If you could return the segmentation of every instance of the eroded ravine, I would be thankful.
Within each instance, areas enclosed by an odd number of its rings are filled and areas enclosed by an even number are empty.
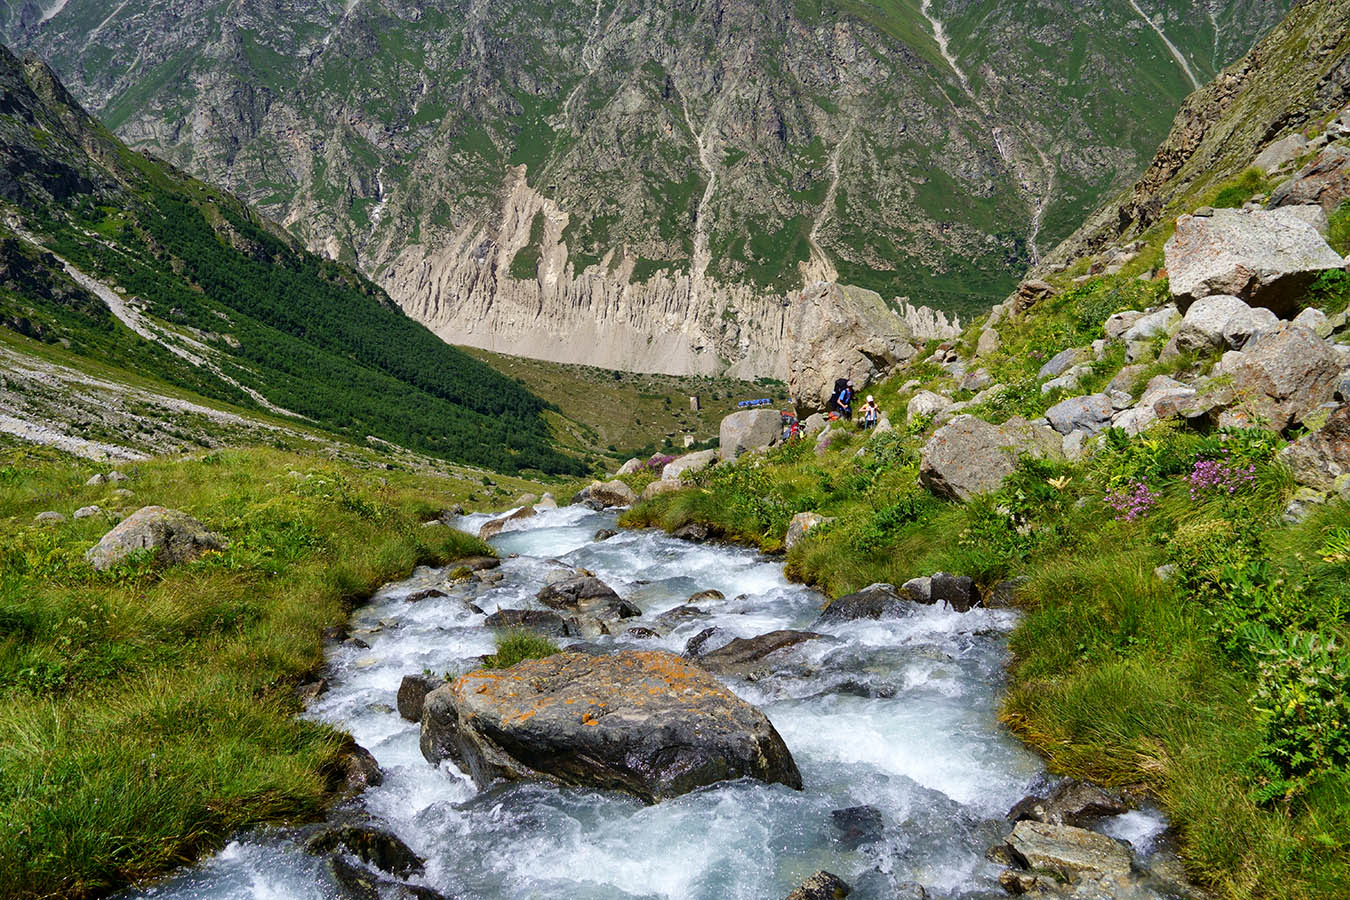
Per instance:
[[[635,898],[782,898],[809,873],[824,868],[850,881],[856,898],[894,898],[905,884],[922,883],[933,897],[998,897],[1000,867],[983,855],[1009,831],[1004,815],[1044,774],[1040,761],[997,725],[996,710],[1014,612],[979,608],[966,614],[914,605],[899,619],[818,624],[821,595],[786,580],[779,562],[747,550],[682,542],[655,531],[629,532],[595,542],[596,529],[613,527],[615,516],[570,506],[522,520],[492,541],[505,558],[498,583],[448,581],[446,570],[420,570],[409,580],[385,587],[352,621],[352,636],[369,647],[345,644],[330,650],[330,687],[308,714],[349,731],[378,758],[386,779],[337,816],[359,814],[394,832],[428,860],[425,875],[415,880],[449,896],[482,900],[529,897],[628,900]],[[699,601],[699,610],[657,639],[599,638],[599,645],[682,651],[691,637],[712,626],[724,641],[785,628],[814,628],[825,636],[775,657],[774,674],[754,682],[725,678],[728,687],[769,715],[801,769],[804,791],[750,781],[723,783],[648,807],[624,795],[525,783],[481,792],[454,765],[431,766],[418,749],[419,726],[400,718],[393,708],[400,680],[409,673],[463,673],[494,647],[483,616],[500,608],[541,608],[534,597],[552,570],[564,565],[589,569],[644,611],[634,622],[650,624],[700,590],[718,590],[726,599]],[[322,860],[306,854],[283,832],[240,837],[217,856],[141,896],[181,900],[312,899],[341,897]],[[1108,821],[1105,829],[1147,848],[1163,826],[1157,817],[1136,813]],[[837,828],[833,812],[862,805],[878,810],[881,826],[860,840]],[[407,603],[408,596],[434,588],[445,594]],[[462,525],[473,531],[486,517],[469,517]]]

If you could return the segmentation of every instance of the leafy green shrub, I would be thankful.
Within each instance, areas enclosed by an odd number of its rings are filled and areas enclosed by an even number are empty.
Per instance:
[[[558,653],[561,649],[546,637],[525,629],[514,629],[496,638],[496,652],[484,658],[483,667],[489,669],[506,669],[524,660],[544,658]]]
[[[1268,183],[1265,175],[1259,168],[1251,167],[1222,185],[1209,205],[1218,208],[1236,208],[1240,207],[1258,193],[1266,188]]]
[[[894,502],[875,508],[867,518],[850,534],[850,546],[858,552],[871,552],[887,546],[893,537],[902,527],[921,521],[938,505],[928,492],[917,489],[894,498]]]
[[[1261,802],[1290,799],[1306,791],[1320,776],[1333,771],[1344,771],[1350,764],[1350,660],[1333,639],[1319,634],[1304,633],[1271,641],[1261,649],[1258,684],[1251,705],[1266,718],[1265,736],[1256,754],[1257,784],[1256,799]]]
[[[1220,645],[1229,656],[1245,660],[1260,646],[1279,636],[1319,627],[1322,623],[1339,619],[1339,604],[1332,598],[1314,596],[1301,584],[1291,583],[1273,572],[1267,560],[1253,559],[1243,565],[1226,567],[1218,578],[1209,608]]]

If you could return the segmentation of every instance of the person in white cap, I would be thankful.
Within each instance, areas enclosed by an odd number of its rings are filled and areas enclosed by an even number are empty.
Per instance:
[[[863,410],[863,429],[872,429],[877,425],[880,414],[879,408],[873,396],[868,394]]]

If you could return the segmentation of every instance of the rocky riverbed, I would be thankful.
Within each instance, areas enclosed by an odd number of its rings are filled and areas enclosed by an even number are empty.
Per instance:
[[[996,711],[1013,611],[977,608],[965,613],[901,600],[880,619],[820,618],[821,595],[786,581],[779,562],[742,549],[683,542],[657,532],[625,532],[597,542],[596,531],[612,528],[615,516],[576,505],[514,520],[491,541],[505,558],[499,568],[424,570],[384,589],[354,617],[349,635],[330,649],[327,683],[308,714],[346,729],[379,760],[384,780],[334,813],[333,820],[385,831],[390,839],[372,848],[366,832],[330,833],[332,825],[241,835],[219,855],[135,896],[181,899],[384,897],[540,898],[782,898],[822,869],[852,885],[853,897],[993,898],[1015,891],[1065,891],[1064,896],[1170,897],[1164,820],[1151,810],[1120,810],[1078,790],[1019,807],[1018,815],[1049,822],[1014,834],[1009,812],[1030,793],[1045,797],[1057,786],[1036,758],[996,724]],[[416,712],[402,686],[406,675],[425,675],[430,685],[474,669],[495,644],[487,618],[503,609],[549,612],[537,595],[565,569],[590,571],[642,614],[618,619],[608,634],[554,638],[583,652],[664,651],[707,660],[723,685],[766,715],[794,758],[804,789],[753,779],[724,781],[652,803],[626,793],[529,780],[480,787],[450,759],[433,766],[418,746],[422,728],[397,711]],[[458,524],[475,532],[488,518],[471,515]],[[1110,865],[1082,876],[1082,859]]]

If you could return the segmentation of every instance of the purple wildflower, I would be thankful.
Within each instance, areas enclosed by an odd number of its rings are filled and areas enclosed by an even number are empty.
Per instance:
[[[1161,497],[1161,492],[1150,489],[1146,481],[1140,480],[1116,490],[1108,491],[1104,501],[1116,511],[1115,519],[1130,522],[1138,520],[1156,505]]]
[[[668,464],[673,461],[676,457],[672,455],[660,454],[659,453],[652,456],[644,465],[645,467],[659,475]]]
[[[1256,468],[1254,464],[1244,466],[1231,464],[1228,458],[1229,451],[1224,448],[1219,459],[1196,459],[1189,477],[1191,500],[1196,500],[1207,494],[1233,495],[1241,488],[1254,484],[1256,476]]]

